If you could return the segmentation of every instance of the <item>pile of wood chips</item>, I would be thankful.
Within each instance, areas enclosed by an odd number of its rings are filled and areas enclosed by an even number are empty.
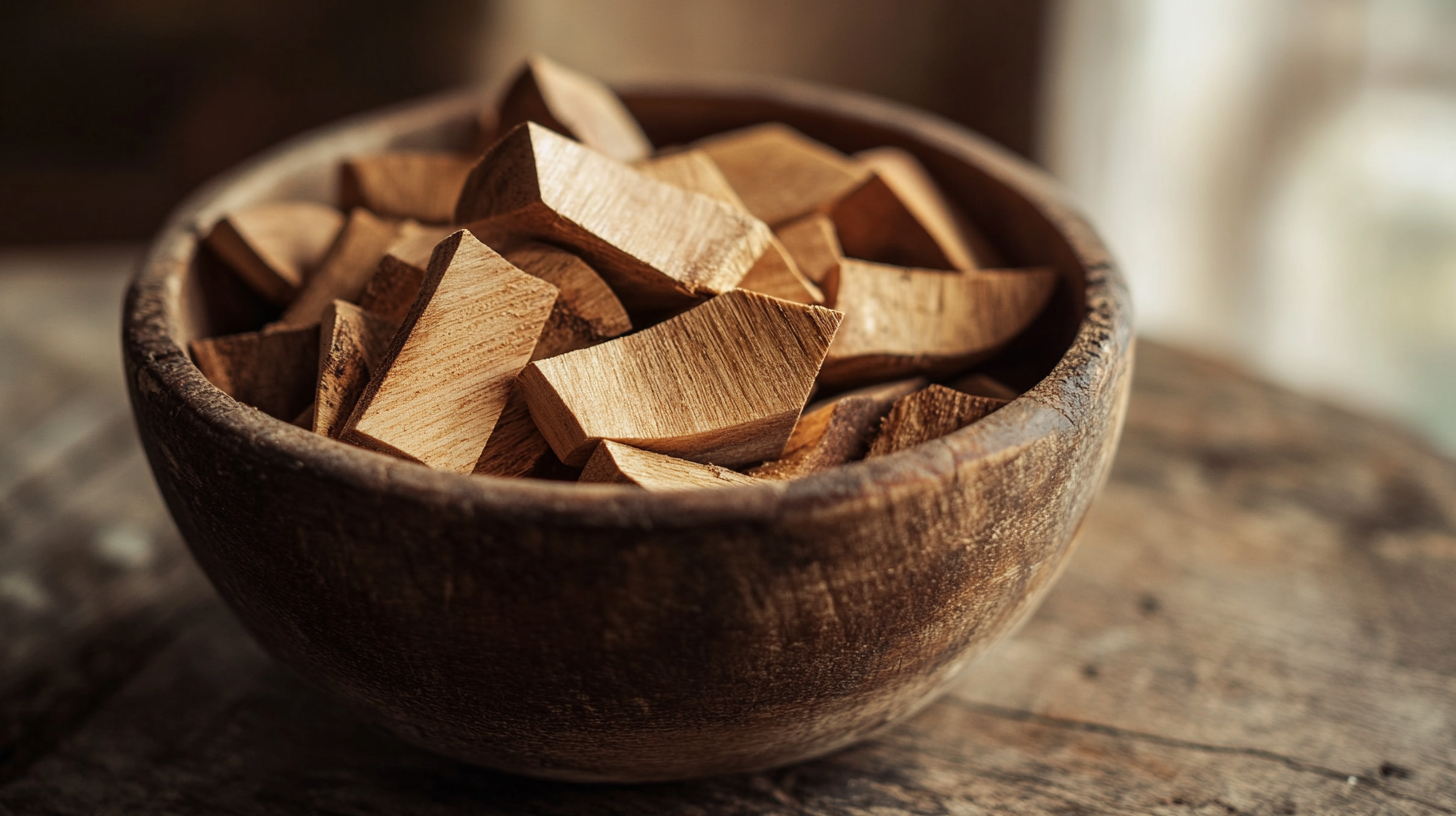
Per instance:
[[[191,356],[211,382],[240,402],[343,442],[457,473],[631,483],[656,490],[798,478],[858,459],[886,455],[965,427],[1017,395],[986,375],[963,373],[1023,331],[1045,306],[1057,281],[1051,269],[998,269],[991,245],[952,207],[913,156],[891,147],[846,156],[781,124],[763,124],[657,152],[619,99],[603,84],[538,56],[529,61],[498,107],[498,139],[482,154],[394,152],[351,157],[341,168],[341,209],[312,202],[266,203],[230,213],[209,230],[203,243],[257,293],[282,309],[278,320],[254,332],[196,340]],[[815,391],[838,394],[804,410]]]

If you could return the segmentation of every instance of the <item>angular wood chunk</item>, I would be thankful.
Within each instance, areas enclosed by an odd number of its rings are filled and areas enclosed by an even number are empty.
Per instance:
[[[192,359],[205,376],[222,391],[237,400],[286,422],[291,422],[306,408],[313,396],[318,363],[318,326],[296,327],[272,327],[259,331],[193,341],[190,345]]]
[[[585,466],[578,481],[585,483],[615,483],[634,484],[652,491],[669,491],[761,483],[765,481],[720,466],[689,461],[606,440],[599,444]]]
[[[278,322],[288,326],[310,325],[319,322],[324,311],[334,299],[355,302],[401,229],[399,223],[380,219],[363,209],[355,207],[323,261]]]
[[[777,228],[776,235],[804,275],[821,288],[837,270],[844,253],[840,244],[832,219],[822,213],[815,213]]]
[[[398,235],[387,251],[358,298],[359,307],[394,323],[403,322],[416,297],[434,246],[454,231],[446,228],[425,226],[407,220],[401,226]]]
[[[989,356],[1028,326],[1045,305],[1058,281],[1051,269],[985,270],[952,274],[942,271],[901,268],[846,258],[831,286],[832,303],[847,316],[825,361],[820,381],[832,387],[916,374],[959,370]]]
[[[970,395],[939,385],[932,385],[899,400],[884,419],[866,455],[866,460],[888,455],[946,435],[978,421],[1006,404],[1005,400]]]
[[[961,231],[959,215],[920,163],[909,153],[898,148],[884,147],[857,153],[856,157],[873,170],[873,176],[838,202],[831,211],[844,252],[848,256],[903,266],[963,270],[984,268]]]
[[[382,318],[345,301],[335,300],[325,311],[320,327],[320,341],[314,418],[311,427],[314,432],[337,439],[374,370],[376,371],[400,323]]]
[[[205,238],[206,245],[228,264],[247,284],[266,299],[280,306],[286,305],[294,299],[311,273],[322,261],[344,223],[344,216],[336,208],[311,202],[294,201],[260,204],[230,213],[216,223]]]
[[[550,245],[532,242],[504,251],[503,256],[521,270],[553,284],[558,288],[558,297],[531,358],[536,360],[591,346],[632,330],[632,323],[620,302],[596,272],[576,255]]]
[[[734,466],[778,457],[809,392],[823,355],[832,340],[841,315],[821,307],[799,305],[736,289],[660,324],[594,347],[531,363],[519,378],[534,420],[554,451],[567,464],[583,465],[599,439],[609,439],[688,460]]]
[[[949,387],[958,391],[976,396],[986,397],[1008,401],[1013,400],[1020,396],[1019,392],[996,379],[983,373],[973,373],[959,377],[945,384]]]
[[[471,472],[507,401],[513,379],[528,360],[557,295],[555,286],[522,272],[463,230],[437,245],[418,298],[346,424],[341,438],[361,446],[464,474]]]
[[[647,160],[634,165],[644,175],[679,188],[709,196],[747,213],[746,207],[711,158],[701,150],[691,149]],[[738,283],[739,288],[805,304],[823,304],[823,292],[802,273],[784,245],[775,237],[770,237],[770,246]]]
[[[749,471],[751,475],[765,479],[783,480],[799,478],[859,459],[865,455],[879,423],[897,400],[924,387],[926,382],[922,377],[871,386],[837,396],[805,411],[796,424],[780,458]]]
[[[340,167],[340,203],[344,208],[363,207],[380,216],[401,219],[407,218],[430,224],[449,224],[466,178],[475,164],[476,156],[442,151],[396,151],[349,157]]]
[[[504,132],[527,121],[532,121],[577,140],[588,147],[619,161],[634,161],[652,154],[652,145],[634,118],[616,95],[603,83],[539,55],[529,57],[522,72],[512,84],[500,106],[498,132]]]
[[[752,214],[767,223],[775,226],[817,211],[826,211],[836,201],[863,183],[871,172],[858,162],[782,124],[770,123],[709,137],[695,144],[714,161]]]
[[[474,467],[473,474],[520,478],[557,478],[567,469],[556,456],[535,425],[519,384],[513,383],[509,398]]]
[[[690,306],[695,300],[733,288],[769,246],[772,233],[763,223],[718,201],[656,181],[532,122],[515,128],[487,152],[468,179],[456,212],[456,221],[475,230],[475,222],[508,222],[519,234],[559,244],[581,256],[611,286],[630,313],[657,312]]]

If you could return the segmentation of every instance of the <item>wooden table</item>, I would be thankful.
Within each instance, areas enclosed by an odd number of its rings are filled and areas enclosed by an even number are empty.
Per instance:
[[[253,645],[193,566],[160,502],[132,430],[120,372],[116,326],[129,252],[0,257],[0,814],[439,814],[472,813],[789,814],[1168,813],[1173,814],[1456,813],[1456,465],[1394,429],[1282,391],[1223,366],[1150,343],[1142,345],[1130,416],[1116,468],[1086,525],[1079,552],[1043,607],[1021,633],[988,655],[946,697],[882,738],[819,761],[777,771],[687,783],[626,787],[556,785],[481,771],[406,746],[302,686]]]

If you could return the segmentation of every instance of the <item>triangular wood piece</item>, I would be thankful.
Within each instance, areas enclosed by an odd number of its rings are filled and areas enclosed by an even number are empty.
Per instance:
[[[425,226],[407,220],[402,224],[395,240],[390,246],[358,298],[358,306],[388,321],[401,322],[413,305],[434,247],[453,231],[446,228]]]
[[[837,396],[805,411],[796,424],[780,458],[749,471],[752,476],[777,480],[796,479],[859,459],[865,455],[879,423],[897,400],[926,386],[923,377],[871,386]]]
[[[832,340],[841,316],[832,310],[796,304],[736,289],[651,328],[589,348],[532,363],[520,377],[535,423],[564,463],[583,465],[599,439],[609,439],[694,461],[736,466],[778,457],[809,392],[823,355]]]
[[[513,379],[528,360],[557,295],[555,287],[522,271],[462,230],[437,245],[420,294],[345,427],[342,438],[360,446],[418,461],[433,467],[470,474],[507,401]]]
[[[972,373],[957,378],[946,383],[948,387],[961,392],[972,395],[1008,401],[1015,399],[1019,396],[1018,392],[996,379],[983,373]]]
[[[898,148],[880,146],[854,155],[885,181],[945,252],[947,258],[956,269],[993,268],[1001,264],[1000,256],[990,244],[983,232],[968,220],[960,209],[946,199],[932,177],[912,154]]]
[[[291,201],[260,204],[230,213],[217,222],[208,233],[204,243],[225,262],[256,292],[274,304],[285,306],[295,298],[309,276],[321,263],[344,223],[344,216],[336,208],[311,202]]]
[[[414,219],[427,224],[449,224],[461,189],[475,162],[476,156],[440,151],[396,151],[351,157],[342,162],[340,176],[340,201],[343,208],[363,207],[380,216],[399,219]]]
[[[611,483],[634,484],[651,491],[671,491],[756,484],[764,481],[720,466],[689,461],[640,449],[610,441],[603,441],[597,447],[584,468],[578,481],[585,483]]]
[[[400,323],[382,318],[344,301],[336,300],[325,310],[320,327],[318,373],[312,431],[336,439],[375,370],[376,371]]]
[[[863,184],[835,204],[831,212],[844,253],[851,257],[910,267],[968,270],[980,267],[960,232],[956,213],[918,161],[908,152],[895,148],[878,148],[857,154],[857,158],[873,170],[873,175]]]
[[[899,400],[885,418],[866,455],[866,460],[888,455],[946,435],[974,423],[1005,405],[1008,401],[970,395],[939,385],[932,385]]]
[[[532,121],[577,140],[590,148],[619,161],[634,161],[652,154],[652,145],[634,118],[616,95],[607,86],[595,79],[539,55],[529,58],[520,75],[514,80],[500,106],[498,132],[504,132],[524,122]]]
[[[190,345],[192,359],[208,380],[231,397],[286,422],[292,422],[313,398],[314,384],[317,375],[319,331],[316,325],[296,328],[274,327],[258,331],[193,341]]]
[[[474,467],[473,474],[520,478],[561,478],[568,470],[574,479],[576,469],[570,469],[561,463],[535,425],[519,384],[515,383],[512,387],[510,396]]]
[[[1056,274],[1051,269],[985,270],[961,273],[903,268],[847,259],[842,262],[832,290],[832,303],[847,316],[825,361],[820,381],[832,387],[925,373],[941,373],[965,368],[992,354],[1028,326],[1046,304],[1056,284]]]
[[[795,261],[800,271],[816,285],[823,287],[837,270],[840,262],[844,255],[832,219],[821,213],[816,213],[778,227],[775,232],[781,243]]]
[[[633,325],[617,297],[595,271],[575,254],[547,244],[530,242],[502,252],[505,258],[522,270],[555,285],[559,293],[550,317],[532,354],[532,361],[591,346],[630,331]]]
[[[711,158],[702,150],[690,149],[636,163],[635,167],[644,175],[685,190],[709,196],[745,212],[746,207]],[[801,272],[785,247],[776,237],[771,237],[769,248],[737,284],[738,288],[804,304],[822,304],[825,298],[818,287]]]
[[[398,222],[383,220],[360,208],[355,207],[323,261],[278,322],[288,326],[310,325],[319,322],[325,310],[334,299],[356,301],[381,260],[398,235],[401,227]]]
[[[825,211],[836,201],[865,181],[871,172],[857,161],[782,124],[770,123],[709,137],[694,144],[712,158],[752,214],[770,225],[778,225],[816,211]]]
[[[773,235],[763,223],[718,201],[647,178],[636,171],[532,122],[512,130],[481,159],[467,182],[456,211],[457,224],[507,221],[519,234],[561,245],[580,255],[611,286],[629,312],[635,314],[685,308],[697,300],[733,288],[767,248]]]

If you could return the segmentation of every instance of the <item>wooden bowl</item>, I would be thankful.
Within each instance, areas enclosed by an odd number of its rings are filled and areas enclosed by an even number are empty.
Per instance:
[[[1004,409],[966,429],[908,451],[788,483],[660,494],[629,487],[473,477],[436,471],[325,439],[241,405],[211,386],[183,351],[194,337],[253,328],[264,314],[198,246],[197,231],[231,208],[278,198],[332,199],[337,160],[352,153],[391,148],[465,146],[479,96],[463,93],[356,119],[295,140],[212,183],[181,206],[152,245],[126,298],[123,340],[129,389],[138,428],[161,492],[198,562],[252,633],[280,662],[408,741],[474,763],[533,776],[586,781],[667,780],[769,767],[818,756],[872,735],[923,707],[977,657],[1027,617],[1051,585],[1110,466],[1125,412],[1133,351],[1128,296],[1101,243],[1044,174],[965,130],[931,115],[850,93],[778,80],[639,86],[622,93],[656,143],[664,145],[760,121],[779,120],[846,151],[893,144],[915,152],[1014,265],[1052,265],[1061,275],[1060,291],[1037,325],[1005,354],[1001,374],[1031,389]]]

